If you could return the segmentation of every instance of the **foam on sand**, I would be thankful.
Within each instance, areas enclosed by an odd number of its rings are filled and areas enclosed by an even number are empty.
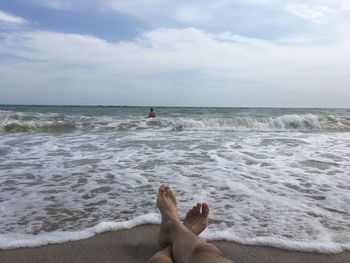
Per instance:
[[[57,231],[36,235],[14,234],[6,234],[0,235],[0,249],[10,249],[26,247],[36,247],[51,244],[55,244],[62,243],[70,241],[75,241],[89,238],[94,236],[97,234],[110,231],[114,231],[132,228],[139,225],[148,224],[153,224],[160,223],[160,218],[158,214],[153,213],[142,216],[137,217],[131,220],[122,222],[102,222],[93,227],[87,228],[83,230],[79,231]]]
[[[50,244],[56,244],[87,239],[101,233],[128,229],[147,224],[160,224],[161,219],[159,215],[154,213],[153,213],[137,217],[131,220],[122,222],[102,222],[95,226],[79,231],[57,231],[35,235],[13,234],[8,234],[0,235],[0,249],[11,249],[29,247],[37,247]],[[201,236],[203,238],[209,241],[231,241],[246,245],[269,246],[294,251],[299,251],[323,253],[337,253],[346,250],[350,250],[350,243],[340,245],[328,240],[302,241],[298,242],[285,239],[281,239],[268,237],[260,237],[250,238],[240,237],[234,234],[231,230],[215,231],[205,230]]]
[[[159,229],[157,225],[144,225],[130,229],[110,232],[99,234],[94,237],[88,239],[34,248],[21,248],[10,250],[0,250],[0,257],[2,262],[11,263],[25,262],[28,263],[52,263],[57,262],[68,263],[73,261],[77,263],[114,262],[116,261],[132,263],[147,262],[151,256],[160,250],[159,246],[156,242]],[[261,246],[252,246],[242,245],[234,242],[220,241],[213,242],[222,252],[223,256],[236,262],[243,263],[279,263],[283,262],[294,263],[342,263],[350,261],[350,252],[344,252],[332,254],[307,253],[280,249],[271,247]]]

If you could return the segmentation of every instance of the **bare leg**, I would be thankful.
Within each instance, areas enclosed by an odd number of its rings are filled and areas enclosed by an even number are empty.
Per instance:
[[[212,262],[219,263],[227,263],[231,261],[222,257],[219,249],[215,246],[208,243],[194,234],[183,225],[179,219],[177,213],[176,200],[174,195],[169,186],[160,185],[157,201],[157,205],[162,215],[162,222],[159,240],[163,244],[168,244],[172,245],[172,253],[176,263],[194,262],[193,263],[199,262],[208,263]]]
[[[167,246],[167,247],[155,254],[148,260],[148,263],[174,263],[173,259],[172,258],[172,253],[171,246]]]
[[[184,225],[193,233],[197,235],[199,235],[208,225],[208,220],[209,208],[207,204],[203,203],[204,204],[196,203],[198,204],[188,211],[183,222],[183,226]],[[149,259],[148,263],[174,263],[173,258],[172,260],[171,246],[168,246],[162,250],[154,255]]]

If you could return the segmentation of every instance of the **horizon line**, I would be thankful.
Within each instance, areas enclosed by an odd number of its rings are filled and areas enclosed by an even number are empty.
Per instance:
[[[71,104],[0,104],[0,108],[2,106],[37,106],[41,107],[45,106],[54,107],[142,107],[165,108],[259,108],[272,109],[276,108],[283,109],[350,109],[350,105],[349,107],[334,107],[317,106],[319,107],[311,106],[181,106],[177,105],[177,106],[173,105],[173,106],[169,105],[165,106],[159,105],[128,105],[124,104],[120,105],[116,105],[108,104],[110,105],[94,104],[75,104],[77,105]]]

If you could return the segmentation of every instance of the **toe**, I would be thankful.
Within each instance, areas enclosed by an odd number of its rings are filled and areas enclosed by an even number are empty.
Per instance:
[[[191,215],[191,210],[189,210],[186,214],[185,218]]]
[[[175,204],[177,203],[176,200],[175,196],[172,190],[170,190],[168,196],[172,199]]]
[[[169,186],[165,186],[165,196],[169,196],[169,194],[171,190]]]
[[[203,203],[202,206],[202,213],[204,216],[208,216],[209,212],[209,207],[207,203]]]
[[[189,214],[192,215],[195,213],[196,206],[193,206],[192,209],[189,210]]]
[[[166,192],[166,187],[163,183],[162,185],[160,185],[158,194],[161,196],[164,196]]]
[[[201,206],[200,202],[199,204],[198,202],[196,208],[196,213],[200,214]]]

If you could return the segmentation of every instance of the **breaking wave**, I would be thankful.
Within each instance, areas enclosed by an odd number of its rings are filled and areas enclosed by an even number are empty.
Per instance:
[[[120,117],[108,116],[87,116],[58,114],[48,113],[49,114],[35,113],[27,114],[9,112],[5,115],[3,110],[0,115],[0,132],[61,132],[84,131],[119,131],[153,129],[169,131],[334,131],[350,131],[350,117],[332,116],[321,116],[310,114],[297,115],[297,114],[272,117],[243,116],[221,117],[212,116],[204,117],[161,117],[154,119],[149,119],[133,117],[121,119]]]

